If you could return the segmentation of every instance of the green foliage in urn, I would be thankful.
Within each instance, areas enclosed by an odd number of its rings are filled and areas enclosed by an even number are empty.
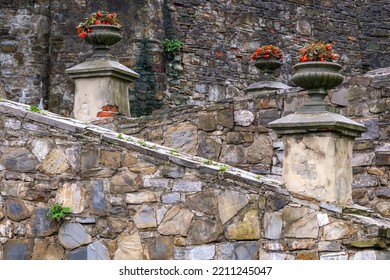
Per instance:
[[[48,215],[48,217],[55,221],[59,222],[60,221],[66,217],[68,215],[72,213],[72,211],[70,207],[64,207],[60,204],[59,203],[55,203],[50,209]]]
[[[80,37],[84,38],[88,36],[89,35],[87,34],[92,32],[91,25],[96,25],[100,24],[111,25],[119,27],[121,27],[120,21],[119,21],[117,13],[102,11],[98,11],[91,14],[86,18],[84,22],[80,22],[78,26],[77,25],[77,30],[79,34]]]

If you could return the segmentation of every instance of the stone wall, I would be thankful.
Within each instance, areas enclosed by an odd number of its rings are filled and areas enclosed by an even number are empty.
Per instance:
[[[311,200],[288,192],[276,181],[220,163],[206,164],[204,159],[99,127],[64,118],[47,112],[31,113],[27,106],[2,100],[0,107],[1,144],[0,149],[0,259],[244,259],[390,259],[390,222],[368,208],[355,206],[343,207]],[[47,215],[50,207],[56,202],[72,208],[72,214],[61,222],[53,222]]]
[[[68,117],[72,109],[74,89],[73,82],[63,73],[66,69],[79,63],[91,54],[91,47],[84,44],[77,35],[75,25],[90,13],[99,9],[118,11],[124,27],[124,39],[112,49],[119,61],[139,73],[141,77],[130,90],[133,116],[147,115],[164,105],[175,106],[187,104],[203,105],[225,99],[257,80],[258,73],[250,64],[249,56],[258,45],[271,43],[281,46],[286,53],[285,64],[282,69],[281,80],[288,82],[291,74],[291,67],[296,61],[297,51],[309,41],[314,39],[331,40],[340,56],[346,76],[354,76],[370,69],[387,66],[390,61],[388,49],[389,29],[389,4],[387,0],[377,0],[373,6],[370,1],[347,1],[279,0],[245,1],[155,0],[144,1],[132,0],[125,1],[119,0],[97,1],[73,0],[66,2],[57,0],[11,1],[2,0],[0,18],[3,23],[0,33],[1,86],[6,98],[31,104],[42,102],[44,107]],[[163,54],[163,38],[177,38],[184,43],[183,50],[171,59]]]

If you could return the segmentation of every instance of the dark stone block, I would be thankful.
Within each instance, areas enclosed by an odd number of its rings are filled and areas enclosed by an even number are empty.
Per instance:
[[[27,218],[30,214],[28,210],[22,201],[18,200],[11,199],[7,199],[5,203],[5,213],[7,217],[15,221],[20,221]]]
[[[386,151],[378,151],[376,152],[375,153],[375,161],[376,165],[383,165],[387,166],[390,165],[390,152]]]
[[[87,246],[86,246],[74,250],[68,253],[65,257],[65,259],[70,260],[87,260],[88,258],[88,251]]]
[[[6,170],[10,171],[23,172],[21,173],[28,172],[35,172],[37,168],[39,162],[34,155],[30,153],[30,151],[24,148],[6,148],[3,155],[1,158],[1,162]]]
[[[105,211],[107,207],[106,202],[104,191],[103,180],[101,179],[97,179],[93,184],[93,209],[98,212],[100,212]]]
[[[289,203],[289,201],[287,199],[278,197],[269,197],[267,201],[268,201],[268,206],[271,210],[276,211],[280,210],[281,209]]]
[[[56,225],[48,216],[49,210],[44,208],[36,208],[32,216],[30,221],[27,226],[27,235],[33,237],[38,237],[49,236],[55,232],[56,230]]]
[[[30,260],[31,258],[33,246],[33,241],[31,240],[9,240],[4,246],[4,259],[7,260]]]

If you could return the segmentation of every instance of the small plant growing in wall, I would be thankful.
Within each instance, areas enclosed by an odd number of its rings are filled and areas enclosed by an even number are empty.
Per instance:
[[[172,148],[169,152],[170,155],[176,156],[180,156],[180,154],[177,150],[173,149]]]
[[[163,41],[164,46],[164,50],[166,53],[175,55],[178,51],[182,48],[183,44],[180,40],[176,39],[172,39],[172,40],[165,38]]]
[[[50,209],[48,215],[49,218],[57,222],[59,222],[67,216],[72,213],[72,212],[70,207],[64,207],[60,204],[59,203],[55,203]]]
[[[219,169],[220,172],[223,173],[227,171],[227,166],[226,165],[222,165]]]

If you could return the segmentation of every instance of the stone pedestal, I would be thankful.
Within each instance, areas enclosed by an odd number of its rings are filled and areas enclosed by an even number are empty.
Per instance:
[[[295,113],[270,123],[269,126],[275,130],[277,134],[283,136],[284,148],[283,182],[288,190],[294,193],[313,198],[320,201],[344,205],[352,204],[352,151],[354,142],[354,138],[359,136],[366,130],[365,127],[341,115],[331,112],[321,111],[323,112],[303,113]]]
[[[96,118],[99,111],[106,104],[114,105],[118,106],[119,113],[130,117],[130,107],[128,93],[128,84],[139,77],[137,73],[116,61],[107,59],[92,59],[68,69],[66,71],[75,82],[75,91],[74,106],[72,115],[75,119],[85,121],[90,121]]]

